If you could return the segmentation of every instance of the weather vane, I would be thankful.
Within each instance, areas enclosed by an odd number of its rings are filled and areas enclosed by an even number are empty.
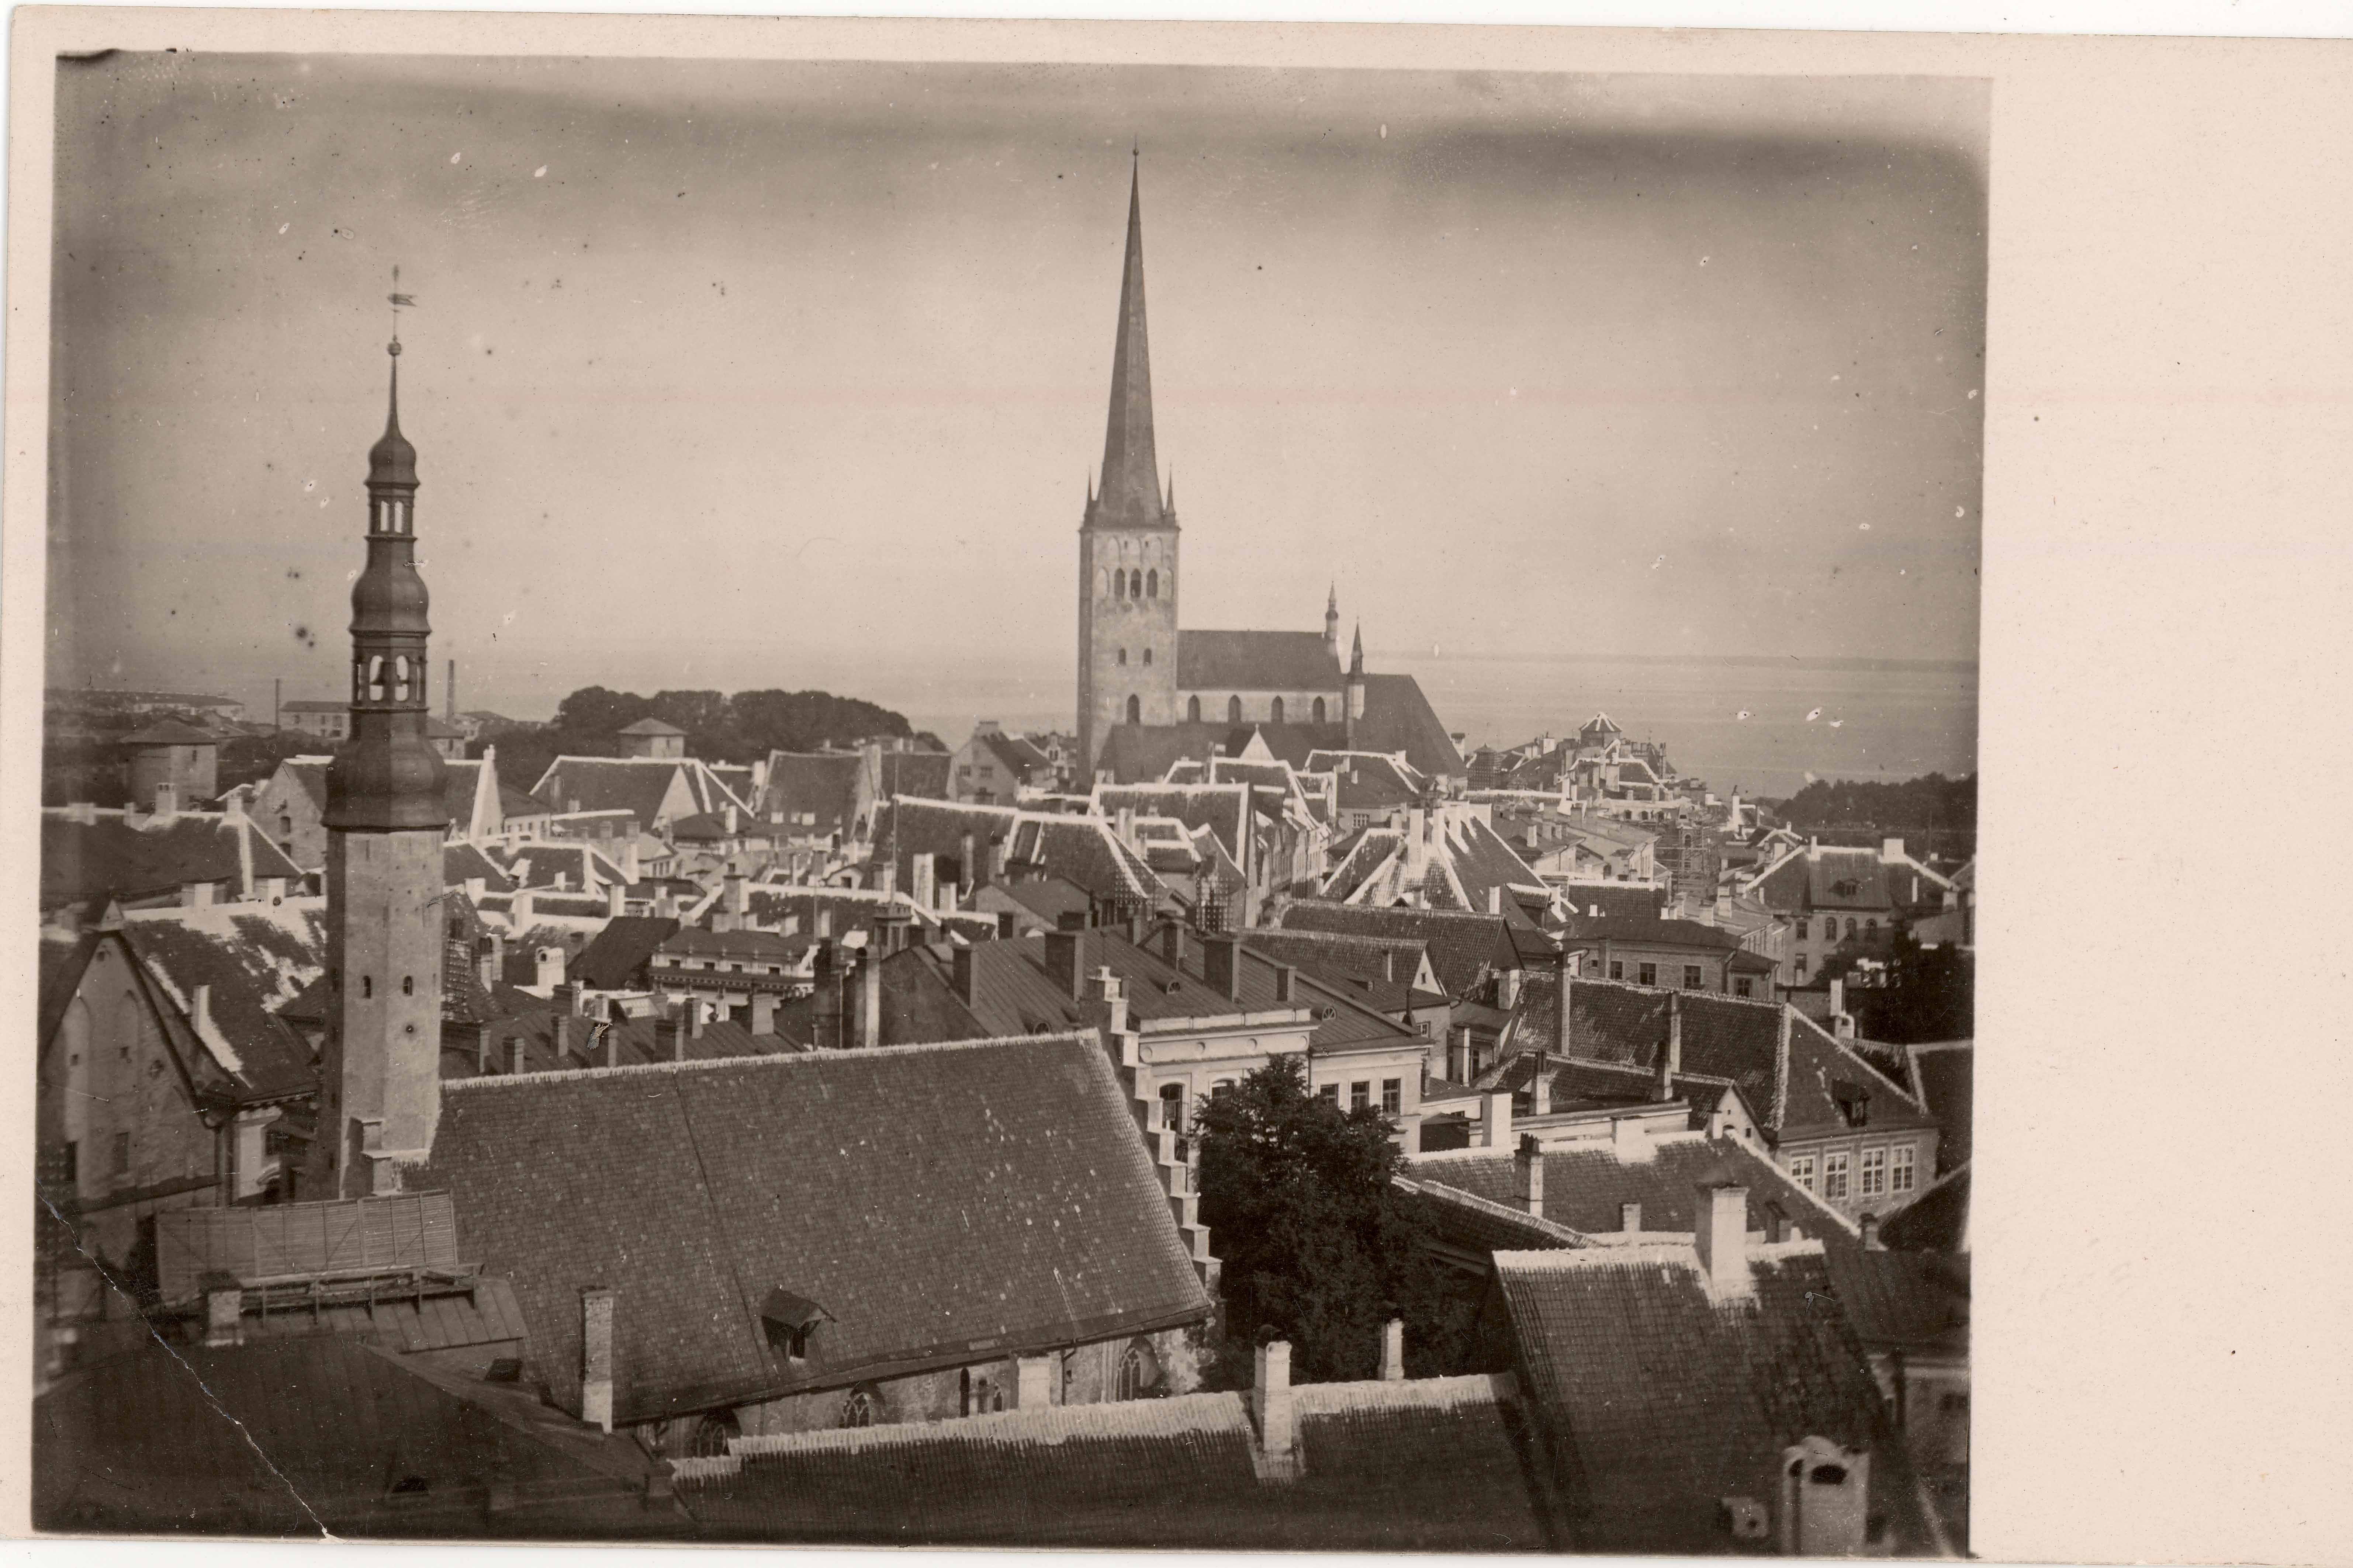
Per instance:
[[[396,356],[401,352],[398,338],[398,310],[403,307],[415,308],[416,301],[413,296],[398,291],[399,268],[396,263],[392,268],[393,290],[387,297],[393,314],[393,332],[388,353]]]

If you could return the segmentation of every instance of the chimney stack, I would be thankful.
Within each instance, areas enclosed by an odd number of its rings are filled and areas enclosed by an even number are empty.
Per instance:
[[[958,1001],[968,1008],[976,1005],[976,953],[972,945],[957,946],[952,954],[952,988]]]
[[[477,1025],[476,1057],[475,1073],[477,1077],[489,1076],[492,1069],[494,1052],[492,1026],[487,1024]]]
[[[1403,1363],[1403,1323],[1400,1318],[1389,1318],[1383,1326],[1379,1378],[1382,1382],[1404,1381],[1406,1375]]]
[[[1519,1139],[1514,1156],[1518,1205],[1526,1214],[1542,1218],[1544,1210],[1544,1155],[1538,1140],[1532,1134],[1523,1134]]]
[[[1293,966],[1287,964],[1277,964],[1275,972],[1275,1000],[1279,1005],[1291,1006],[1295,1005],[1294,990],[1296,971]]]
[[[617,882],[607,885],[607,915],[608,920],[621,918],[625,913],[625,889],[623,884]]]
[[[1162,930],[1161,952],[1164,961],[1171,966],[1181,969],[1187,950],[1186,928],[1182,921],[1172,919]]]
[[[698,998],[689,997],[684,1004],[684,1014],[688,1034],[691,1038],[700,1039],[703,1034],[705,1018],[702,1003]]]
[[[1240,1001],[1240,967],[1237,939],[1229,934],[1220,933],[1204,936],[1202,944],[1204,980],[1214,992],[1229,1001]]]
[[[1486,1093],[1482,1098],[1482,1145],[1498,1152],[1510,1145],[1513,1121],[1512,1096],[1508,1091],[1496,1090]]]
[[[1879,1236],[1879,1220],[1876,1215],[1867,1214],[1861,1216],[1859,1222],[1861,1246],[1867,1251],[1884,1251],[1885,1247]]]
[[[1564,931],[1559,949],[1555,957],[1555,970],[1557,1002],[1554,1048],[1565,1060],[1573,1058],[1573,975],[1574,961]]]
[[[753,995],[751,1002],[752,1033],[760,1036],[766,1036],[775,1034],[775,1016],[778,1002],[776,997],[772,994],[763,993]]]
[[[934,907],[937,894],[935,858],[931,852],[914,854],[911,858],[910,891],[916,907],[927,910]]]
[[[1060,994],[1073,1001],[1084,1000],[1083,951],[1084,934],[1082,931],[1057,929],[1047,932],[1044,939],[1047,974]]]
[[[673,1014],[657,1014],[655,1025],[655,1055],[657,1058],[681,1061],[686,1059],[686,1033],[683,1018]]]
[[[1680,991],[1669,993],[1668,1037],[1661,1050],[1656,1066],[1656,1078],[1652,1096],[1653,1101],[1663,1102],[1675,1098],[1674,1080],[1682,1072],[1683,1019],[1682,994]]]
[[[613,1426],[614,1372],[614,1325],[617,1292],[603,1286],[589,1286],[580,1291],[583,1315],[581,1420],[610,1434]]]
[[[956,906],[960,908],[968,906],[972,891],[978,884],[980,869],[976,863],[976,836],[968,831],[962,836]]]
[[[1471,1031],[1468,1025],[1457,1025],[1448,1030],[1447,1076],[1454,1084],[1468,1085],[1472,1076],[1472,1068]]]
[[[508,1072],[512,1076],[521,1076],[527,1071],[525,1037],[520,1034],[508,1037],[507,1043]]]
[[[860,1047],[872,1048],[881,1045],[881,969],[883,956],[870,945],[860,965],[858,1036]]]
[[[156,817],[167,821],[175,816],[179,808],[179,793],[176,782],[169,780],[157,784],[153,795],[153,813]]]
[[[1295,1436],[1293,1394],[1290,1383],[1291,1345],[1279,1338],[1256,1348],[1251,1410],[1259,1433],[1261,1451],[1271,1458],[1287,1458],[1294,1451]]]
[[[619,1066],[618,1048],[619,1033],[617,1023],[608,1021],[603,1029],[603,1066],[608,1068]]]
[[[1743,1296],[1753,1292],[1753,1280],[1746,1254],[1746,1187],[1727,1180],[1715,1183],[1703,1181],[1698,1186],[1694,1219],[1694,1243],[1700,1265],[1713,1292],[1718,1298]]]
[[[1620,1231],[1629,1234],[1639,1234],[1642,1228],[1642,1205],[1638,1202],[1628,1202],[1620,1204]]]

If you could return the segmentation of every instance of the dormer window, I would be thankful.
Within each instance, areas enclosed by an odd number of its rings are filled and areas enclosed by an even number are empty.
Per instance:
[[[791,1363],[803,1363],[809,1358],[813,1331],[820,1323],[832,1321],[829,1312],[815,1302],[780,1287],[770,1289],[763,1308],[763,1328],[772,1352]]]

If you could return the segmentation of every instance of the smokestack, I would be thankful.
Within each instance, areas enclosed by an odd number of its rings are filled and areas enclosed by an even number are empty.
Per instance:
[[[1557,1003],[1554,1048],[1565,1059],[1573,1058],[1573,975],[1574,961],[1564,931],[1559,950],[1556,955],[1555,967]]]
[[[1275,1340],[1256,1348],[1251,1408],[1259,1432],[1261,1450],[1271,1458],[1288,1458],[1294,1449],[1293,1394],[1290,1383],[1290,1345],[1286,1341]]]
[[[1531,1081],[1531,1117],[1548,1116],[1551,1112],[1552,1070],[1546,1052],[1540,1048],[1535,1053],[1534,1070]]]
[[[1620,1204],[1620,1231],[1630,1234],[1641,1233],[1642,1226],[1642,1205],[1638,1202],[1628,1202]]]
[[[961,908],[968,905],[972,890],[977,886],[979,868],[976,863],[976,835],[967,831],[962,837],[956,905]]]
[[[457,695],[457,661],[452,658],[448,662],[448,676],[445,689],[446,715],[448,721],[454,725],[458,716]]]
[[[1512,1096],[1508,1091],[1496,1090],[1486,1093],[1482,1098],[1482,1145],[1497,1152],[1510,1146],[1513,1119]]]
[[[911,894],[916,906],[927,910],[935,907],[936,890],[936,877],[935,859],[933,854],[926,852],[913,855],[911,864]]]
[[[705,1019],[703,1006],[700,999],[690,997],[685,1001],[685,1016],[687,1031],[691,1038],[699,1039],[703,1036]]]
[[[1652,1099],[1662,1102],[1674,1099],[1674,1079],[1682,1072],[1683,1016],[1681,992],[1672,992],[1669,998],[1668,1037],[1662,1049],[1657,1063],[1657,1076]]]
[[[870,947],[860,965],[858,1041],[861,1047],[871,1048],[880,1046],[881,1001],[881,971],[882,955]]]
[[[1700,1264],[1714,1294],[1719,1297],[1747,1295],[1754,1289],[1746,1248],[1746,1187],[1727,1181],[1713,1184],[1704,1180],[1698,1186],[1694,1220],[1694,1243]]]
[[[750,1003],[752,1017],[751,1030],[754,1035],[766,1036],[775,1034],[775,1016],[778,999],[772,994],[759,994],[754,995]]]
[[[1083,983],[1083,931],[1056,930],[1045,933],[1046,973],[1060,993],[1073,1001],[1084,1000]]]
[[[614,1321],[617,1295],[609,1288],[590,1285],[581,1290],[583,1321],[581,1420],[610,1434],[613,1424],[614,1366]]]
[[[1204,937],[1202,943],[1204,979],[1212,990],[1228,1000],[1238,1002],[1240,998],[1240,970],[1237,938],[1221,933]]]
[[[1541,1146],[1534,1134],[1523,1134],[1519,1140],[1514,1155],[1517,1202],[1525,1213],[1542,1218],[1544,1208],[1544,1158]]]

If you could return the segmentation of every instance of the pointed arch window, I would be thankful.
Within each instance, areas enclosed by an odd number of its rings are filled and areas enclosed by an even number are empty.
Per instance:
[[[1201,706],[1199,698],[1195,696],[1188,699],[1187,705],[1187,721],[1195,723],[1201,722]]]
[[[1271,722],[1279,725],[1284,722],[1285,706],[1282,699],[1278,696],[1271,700],[1270,713]]]
[[[1118,1401],[1131,1401],[1145,1397],[1158,1380],[1159,1370],[1156,1358],[1148,1343],[1140,1339],[1129,1343],[1121,1358],[1114,1381],[1113,1398]]]
[[[1140,570],[1132,570],[1129,574],[1130,588],[1130,597],[1139,599],[1143,597],[1143,574]]]
[[[1324,699],[1319,697],[1314,700],[1312,710],[1312,716],[1314,723],[1322,724],[1326,721],[1326,704]]]
[[[1155,599],[1159,596],[1159,576],[1156,568],[1146,573],[1146,597]]]
[[[1237,695],[1230,698],[1228,706],[1228,723],[1239,724],[1242,719],[1242,700]]]

